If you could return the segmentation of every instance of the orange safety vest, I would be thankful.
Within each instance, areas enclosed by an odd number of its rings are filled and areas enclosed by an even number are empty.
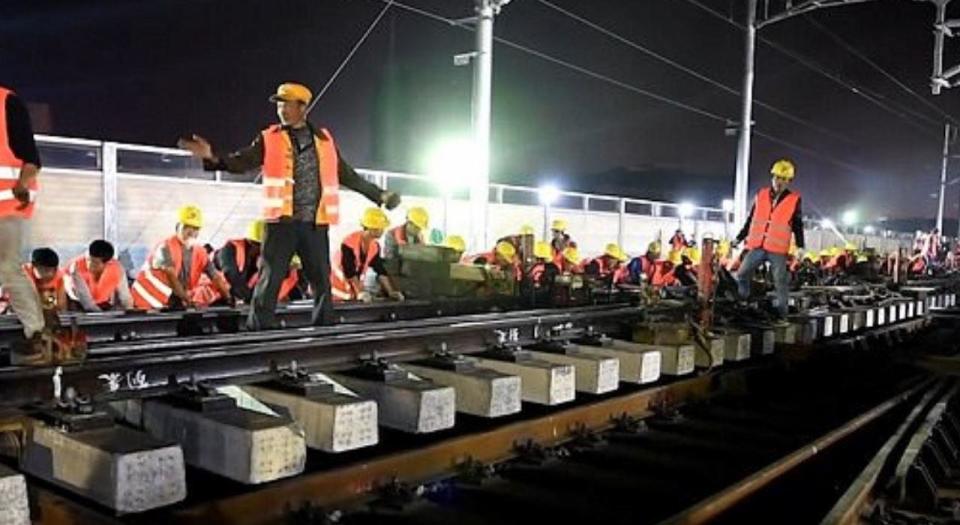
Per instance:
[[[299,272],[295,269],[291,269],[288,273],[287,277],[282,281],[278,296],[278,301],[285,301],[293,290],[297,285],[299,281]]]
[[[653,286],[656,287],[670,286],[676,283],[676,278],[674,272],[674,265],[668,261],[656,261],[654,264],[654,274],[650,281]]]
[[[264,201],[263,216],[266,220],[273,221],[293,215],[293,195],[294,181],[293,177],[294,153],[290,135],[277,124],[269,127],[261,132],[264,150],[262,173],[262,184]],[[336,225],[339,221],[339,163],[337,150],[332,136],[326,129],[320,128],[320,136],[314,137],[318,160],[319,171],[318,176],[321,188],[321,195],[316,217],[316,224],[327,225]]]
[[[771,188],[767,187],[760,190],[757,194],[749,231],[746,240],[746,248],[751,249],[763,249],[770,253],[781,254],[788,254],[792,234],[791,221],[796,210],[800,197],[799,193],[793,192],[787,195],[774,207]]]
[[[242,274],[246,272],[246,255],[247,243],[245,239],[234,239],[227,242],[235,247],[235,260],[239,273]],[[252,289],[257,283],[259,276],[259,272],[255,272],[248,280],[247,286]]]
[[[87,256],[81,255],[70,262],[63,279],[65,291],[68,297],[75,301],[80,301],[75,288],[73,276],[75,272],[85,282],[94,302],[99,305],[112,303],[113,299],[122,279],[126,278],[122,267],[118,261],[113,259],[106,263],[100,278],[96,281],[90,269]]]
[[[344,275],[342,265],[342,250],[344,246],[350,248],[354,255],[356,268],[358,272],[357,276],[361,278],[366,271],[379,254],[380,248],[379,244],[375,239],[366,246],[365,258],[361,260],[361,244],[363,231],[357,231],[345,237],[341,244],[341,249],[337,250],[331,262],[331,273],[330,277],[331,293],[334,301],[346,301],[355,299],[362,289],[356,289],[353,283]]]
[[[514,280],[518,282],[522,280],[522,269],[518,263],[510,263],[508,268],[499,265],[495,250],[489,252],[473,255],[464,256],[461,261],[467,264],[474,264],[478,263],[480,259],[483,259],[487,265],[500,267],[503,271],[512,273]]]
[[[42,282],[38,272],[31,263],[23,263],[22,269],[39,294],[50,293],[58,294],[63,288],[63,271],[58,269],[54,278],[47,282]]]
[[[26,219],[32,218],[35,206],[34,201],[39,190],[39,186],[36,177],[28,187],[30,194],[30,204],[23,209],[18,209],[22,204],[13,196],[13,190],[19,179],[20,170],[24,164],[24,161],[15,156],[9,145],[8,131],[6,125],[6,102],[8,97],[15,94],[11,90],[0,87],[0,218],[7,217],[20,217]]]
[[[405,225],[401,225],[392,229],[390,232],[398,246],[408,245],[408,241],[406,235],[406,230]]]
[[[131,287],[131,294],[133,298],[135,308],[144,310],[151,309],[160,309],[167,306],[173,291],[171,284],[165,272],[159,269],[153,269],[153,263],[156,252],[162,246],[166,246],[173,260],[174,271],[179,277],[183,266],[183,246],[181,242],[175,235],[158,244],[148,257]],[[188,292],[200,284],[200,278],[208,263],[208,257],[206,252],[200,245],[192,248],[191,271],[188,282],[183,284]]]

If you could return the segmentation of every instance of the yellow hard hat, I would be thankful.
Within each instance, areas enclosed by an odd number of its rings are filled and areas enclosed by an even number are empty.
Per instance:
[[[808,260],[812,262],[817,262],[818,258],[816,254],[813,252],[809,252],[805,254],[804,259],[804,260]]]
[[[360,221],[361,226],[366,229],[381,230],[385,230],[389,225],[389,220],[383,210],[377,207],[370,207],[365,210]]]
[[[203,217],[201,209],[195,205],[184,205],[179,208],[177,212],[177,219],[179,224],[196,228],[202,228],[203,224]]]
[[[841,248],[837,246],[830,247],[829,254],[832,258],[833,257],[837,256],[843,253],[843,249],[842,251]]]
[[[614,243],[608,243],[605,248],[604,255],[606,255],[616,259],[622,262],[627,260],[627,257],[618,244]]]
[[[269,97],[270,102],[285,101],[299,101],[305,104],[309,104],[312,99],[312,94],[309,88],[301,84],[295,83],[283,83],[278,86],[275,94]]]
[[[562,231],[566,231],[568,225],[566,220],[560,219],[556,219],[552,221],[551,230]]]
[[[680,255],[687,257],[691,262],[696,264],[699,263],[701,258],[699,249],[694,247],[688,247],[683,249]]]
[[[579,264],[580,260],[579,250],[575,247],[569,246],[563,250],[563,259],[572,264]]]
[[[681,252],[678,250],[671,250],[668,257],[668,261],[675,265],[678,265],[682,263]]]
[[[537,258],[548,259],[552,258],[552,248],[549,242],[543,241],[537,241],[534,247],[534,256]]]
[[[857,249],[857,245],[851,242],[846,242],[845,245],[844,249],[847,251],[856,251]]]
[[[785,159],[781,159],[774,163],[771,169],[771,174],[777,177],[784,178],[791,181],[795,176],[795,167],[792,161]]]
[[[425,230],[428,228],[429,220],[429,215],[426,209],[422,207],[414,207],[409,209],[406,216],[407,220],[421,230]]]
[[[466,243],[462,236],[456,235],[451,235],[446,237],[444,241],[443,245],[454,250],[458,252],[464,252],[466,249]]]
[[[653,253],[657,254],[661,253],[662,249],[662,245],[661,245],[660,241],[653,241],[648,244],[647,251],[649,253]]]
[[[253,242],[262,243],[263,241],[265,226],[265,222],[260,218],[249,223],[245,238]]]
[[[528,224],[523,224],[525,225],[522,225],[519,231],[520,236],[521,235],[535,235],[535,231],[533,227]]]
[[[513,244],[509,242],[505,241],[501,241],[496,244],[495,249],[495,253],[505,259],[512,260],[516,254],[516,250]]]
[[[731,242],[728,240],[724,240],[719,243],[716,251],[718,256],[722,258],[727,256],[730,252],[731,248]]]
[[[301,259],[298,254],[297,256],[295,253],[291,259],[289,267],[297,267],[302,268],[302,263]]]
[[[831,257],[831,250],[827,248],[821,250],[820,254],[819,254],[821,258]]]

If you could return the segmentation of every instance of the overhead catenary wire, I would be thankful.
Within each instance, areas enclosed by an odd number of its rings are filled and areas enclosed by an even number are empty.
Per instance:
[[[810,17],[806,17],[807,22],[826,35],[833,40],[845,50],[852,55],[858,58],[892,82],[898,87],[927,107],[931,109],[956,126],[957,120],[917,92],[884,68],[868,57],[851,44],[838,35]],[[931,120],[932,123],[940,125],[939,121]]]
[[[939,138],[939,134],[912,119],[907,115],[912,114],[917,118],[928,121],[929,117],[909,108],[898,107],[894,109],[893,102],[884,96],[842,78],[838,75],[828,71],[811,60],[763,36],[758,36],[759,41],[809,69],[821,75],[880,108],[897,117],[916,129],[929,136]],[[747,29],[744,25],[726,16],[722,13],[706,5],[699,0],[684,0],[712,16],[741,30]],[[940,123],[932,122],[939,126]]]
[[[548,0],[536,0],[541,4],[640,52],[713,86],[729,94],[739,97],[741,92],[688,66],[684,65],[633,40],[623,36],[586,18],[560,6]],[[795,123],[802,125],[838,140],[853,143],[849,136],[830,130],[758,99],[753,102],[758,106]]]
[[[716,113],[650,91],[572,63],[524,45],[499,37],[494,36],[494,40],[498,43],[590,77],[667,104],[702,116],[717,121],[727,123],[729,119]],[[852,169],[861,173],[873,173],[872,171],[819,152],[809,147],[797,144],[760,130],[755,127],[755,134],[763,138],[803,153],[807,153],[820,159],[846,169]],[[470,31],[475,29],[466,22],[449,18],[427,10],[398,1],[394,1],[392,5],[398,8],[447,25]],[[375,0],[383,3],[389,0]]]

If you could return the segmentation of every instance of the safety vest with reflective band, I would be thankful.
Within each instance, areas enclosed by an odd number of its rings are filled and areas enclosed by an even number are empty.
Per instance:
[[[546,274],[547,264],[551,264],[553,263],[537,262],[531,268],[528,275],[530,281],[537,289],[544,285],[544,275]]]
[[[14,94],[11,90],[0,87],[0,218],[13,216],[28,219],[33,216],[35,197],[40,188],[35,177],[28,187],[30,194],[30,204],[22,210],[18,209],[22,204],[14,197],[13,190],[19,179],[20,170],[25,162],[16,157],[10,147],[7,126],[6,106],[7,98]]]
[[[117,260],[112,259],[106,263],[100,277],[97,281],[90,270],[87,256],[81,255],[70,262],[63,279],[65,291],[68,297],[76,302],[80,300],[75,288],[74,275],[82,279],[85,283],[94,303],[100,305],[112,303],[122,279],[126,278],[121,264]]]
[[[63,278],[64,274],[62,270],[58,269],[54,278],[47,282],[43,282],[39,273],[31,263],[24,263],[22,266],[23,271],[40,295],[47,293],[58,293],[63,287]]]
[[[756,196],[754,210],[745,244],[748,249],[763,249],[768,252],[778,254],[787,254],[789,250],[792,232],[791,222],[797,207],[800,197],[799,193],[793,192],[786,195],[774,206],[771,188],[767,187],[760,190]]]
[[[235,247],[235,260],[238,270],[241,275],[246,272],[247,244],[246,239],[235,239],[227,241]],[[258,280],[259,272],[254,272],[248,280],[247,284],[248,288],[253,288]]]
[[[676,277],[674,273],[675,267],[668,261],[656,261],[654,265],[653,277],[651,279],[651,284],[656,287],[670,286],[676,284]]]
[[[289,133],[279,125],[273,125],[262,131],[262,135],[264,151],[262,173],[262,182],[264,202],[263,217],[267,220],[275,220],[293,215],[294,167],[294,148]],[[337,151],[332,135],[322,127],[319,131],[323,138],[314,136],[315,145],[318,161],[318,176],[321,189],[321,194],[316,216],[316,223],[324,225],[336,225],[339,219],[339,163]]]
[[[154,258],[157,252],[162,246],[166,246],[172,259],[175,275],[179,276],[183,267],[183,244],[175,235],[158,244],[151,252],[131,287],[131,294],[133,298],[135,309],[160,309],[167,306],[173,291],[171,284],[165,272],[159,269],[153,269]],[[183,283],[185,288],[188,292],[199,284],[201,276],[208,263],[208,257],[205,250],[200,246],[196,246],[191,250],[192,256],[188,283]]]
[[[282,281],[278,296],[278,301],[285,301],[299,282],[299,272],[295,269],[291,269],[288,273],[287,277]]]
[[[363,231],[357,231],[344,238],[341,244],[341,249],[337,250],[331,262],[331,273],[330,277],[331,293],[334,301],[346,301],[354,299],[363,289],[356,289],[354,285],[343,273],[342,262],[342,247],[347,247],[352,250],[355,261],[355,267],[357,271],[357,277],[361,278],[380,252],[380,245],[375,239],[366,246],[361,260],[361,244],[363,235]]]
[[[629,276],[629,271],[626,265],[621,264],[615,269],[610,267],[606,262],[606,258],[601,256],[594,259],[587,259],[581,263],[581,269],[585,272],[590,265],[595,262],[598,267],[598,276],[602,278],[612,277],[612,284],[626,283]]]

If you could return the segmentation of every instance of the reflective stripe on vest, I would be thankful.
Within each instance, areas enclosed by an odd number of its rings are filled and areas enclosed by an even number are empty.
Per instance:
[[[94,281],[94,276],[90,270],[87,256],[79,256],[70,263],[64,277],[64,286],[67,296],[74,301],[79,301],[79,297],[76,291],[74,283],[74,275],[83,279],[94,303],[99,305],[113,302],[116,291],[125,275],[122,267],[117,260],[112,259],[106,263],[99,280]]]
[[[793,192],[785,196],[774,206],[771,188],[767,187],[762,189],[758,192],[755,200],[754,211],[746,241],[746,248],[751,249],[763,249],[771,253],[780,254],[787,254],[789,250],[792,232],[791,222],[800,198],[798,193]]]
[[[331,273],[330,277],[331,293],[335,300],[352,300],[363,289],[354,289],[354,285],[343,272],[342,263],[342,253],[343,247],[350,248],[354,255],[357,272],[356,277],[361,278],[378,255],[380,250],[379,243],[375,240],[371,241],[367,246],[364,254],[365,258],[361,261],[361,244],[363,235],[363,231],[356,231],[342,240],[341,248],[337,250],[331,262]]]
[[[9,145],[9,133],[7,127],[6,104],[8,97],[15,94],[11,90],[0,87],[0,218],[13,216],[28,219],[34,214],[35,200],[39,190],[36,176],[28,187],[30,194],[30,204],[23,209],[18,209],[21,205],[20,201],[15,198],[12,190],[18,182],[20,170],[24,164],[23,160],[16,157]]]
[[[273,125],[261,132],[264,150],[262,171],[263,209],[263,217],[267,220],[275,220],[293,215],[294,161],[294,150],[289,133],[279,125]],[[339,163],[337,151],[332,135],[325,129],[320,128],[319,132],[322,137],[314,137],[319,170],[318,177],[321,188],[321,194],[316,217],[316,224],[335,225],[339,221]]]
[[[176,236],[172,236],[159,244],[153,249],[144,264],[131,288],[131,294],[133,298],[135,307],[139,309],[159,309],[167,306],[173,291],[172,286],[166,274],[163,270],[153,268],[154,257],[161,247],[165,246],[168,250],[172,259],[175,275],[180,276],[183,266],[183,245]],[[195,246],[191,252],[191,272],[184,287],[188,292],[193,288],[197,286],[208,262],[207,255],[204,249],[200,246]]]

